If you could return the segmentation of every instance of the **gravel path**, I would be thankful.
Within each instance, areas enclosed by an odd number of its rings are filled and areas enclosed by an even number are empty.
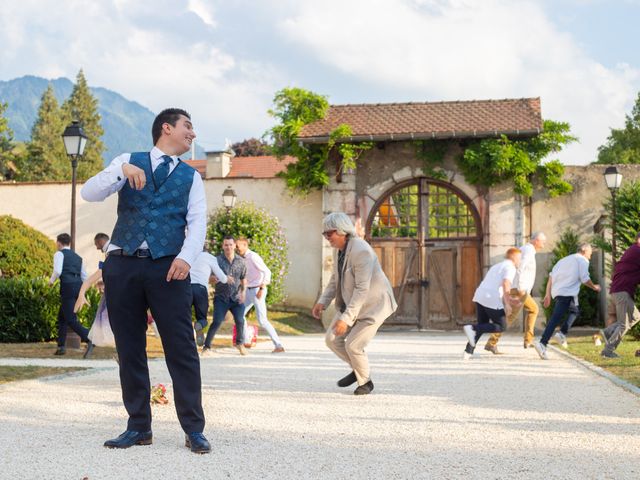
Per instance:
[[[286,355],[271,355],[268,343],[262,343],[245,358],[230,350],[203,361],[204,406],[208,422],[205,432],[214,447],[211,455],[192,455],[183,445],[183,437],[172,405],[154,407],[154,445],[119,451],[102,448],[103,441],[122,432],[125,422],[115,361],[34,360],[0,360],[0,364],[92,365],[92,370],[64,376],[0,385],[0,479],[179,479],[258,478],[503,479],[640,479],[640,399],[571,361],[552,352],[550,361],[542,362],[533,350],[522,350],[520,337],[506,337],[501,344],[507,354],[495,357],[485,352],[466,362],[461,359],[464,342],[462,334],[382,333],[374,340],[370,348],[376,390],[368,397],[354,397],[350,389],[339,389],[334,382],[348,371],[325,347],[322,336],[285,337]],[[152,382],[170,382],[163,360],[151,361]]]

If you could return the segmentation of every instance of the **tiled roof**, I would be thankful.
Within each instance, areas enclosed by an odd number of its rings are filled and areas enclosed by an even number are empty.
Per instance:
[[[274,178],[276,174],[284,170],[288,164],[295,161],[295,157],[286,157],[280,161],[274,156],[254,156],[252,157],[233,157],[231,160],[231,168],[227,178],[239,178],[243,177],[258,178]],[[197,170],[204,179],[206,175],[206,168],[207,160],[185,160],[185,163],[191,166]]]
[[[325,142],[332,131],[341,124],[347,124],[351,127],[353,134],[348,140],[355,141],[378,140],[397,140],[435,138],[476,137],[487,137],[502,134],[513,136],[524,136],[538,134],[542,128],[540,98],[524,98],[516,99],[413,103],[338,105],[331,105],[325,118],[304,126],[299,136],[300,140],[307,143]]]
[[[286,157],[281,160],[274,156],[253,156],[251,157],[234,157],[231,161],[231,169],[228,175],[231,178],[245,177],[262,178],[273,178],[278,173],[285,170],[286,166],[296,160],[294,157]]]

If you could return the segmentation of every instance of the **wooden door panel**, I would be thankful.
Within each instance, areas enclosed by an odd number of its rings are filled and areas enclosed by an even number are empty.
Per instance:
[[[428,248],[426,256],[426,266],[428,285],[426,316],[426,326],[433,328],[453,328],[457,312],[456,283],[456,261],[457,253],[455,247],[452,248]]]

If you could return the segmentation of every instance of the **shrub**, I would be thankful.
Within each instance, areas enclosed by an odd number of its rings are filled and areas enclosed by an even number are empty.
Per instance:
[[[4,277],[10,277],[33,278],[50,275],[52,267],[52,259],[56,250],[55,243],[39,231],[8,215],[2,215],[0,219],[0,270]]]
[[[553,251],[550,259],[549,270],[542,285],[540,293],[544,299],[545,294],[550,272],[554,265],[561,259],[576,252],[580,244],[583,243],[575,232],[568,228],[561,236]],[[578,297],[579,309],[580,311],[574,325],[591,325],[595,326],[599,324],[598,305],[598,294],[589,288],[585,287],[581,287]],[[553,299],[550,306],[544,309],[545,316],[549,321],[554,305]],[[589,273],[592,279],[595,278],[592,266],[590,264],[589,269]]]
[[[272,273],[272,278],[268,290],[267,303],[271,304],[280,302],[285,299],[284,280],[288,272],[289,265],[288,256],[288,245],[283,230],[277,217],[273,216],[263,209],[250,202],[240,202],[236,207],[228,211],[224,208],[219,208],[211,214],[208,225],[207,238],[210,251],[215,254],[219,253],[224,235],[242,236],[250,239],[250,248],[261,256]]]
[[[57,315],[59,307],[59,289],[57,284],[50,287],[45,279],[13,278],[0,278],[0,342],[34,342],[47,341],[57,336]]]
[[[78,312],[78,319],[82,325],[88,328],[91,328],[101,299],[101,294],[96,287],[92,287],[87,290],[86,295],[87,300],[90,304],[88,306],[84,306],[80,312]]]

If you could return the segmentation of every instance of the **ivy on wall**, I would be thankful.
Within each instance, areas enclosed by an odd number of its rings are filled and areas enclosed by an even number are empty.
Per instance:
[[[563,179],[564,167],[558,159],[542,163],[546,157],[561,150],[564,146],[578,140],[571,133],[569,123],[544,120],[542,133],[532,138],[513,140],[504,135],[497,137],[468,142],[463,153],[456,158],[457,166],[471,185],[489,187],[507,181],[512,182],[514,193],[531,197],[535,186],[540,185],[552,197],[571,192],[572,186]],[[299,88],[286,88],[276,93],[273,108],[268,113],[279,122],[264,135],[271,137],[273,153],[278,157],[291,156],[297,158],[297,162],[288,164],[286,170],[278,174],[285,179],[290,192],[305,195],[315,189],[321,189],[329,183],[327,164],[331,151],[336,150],[341,160],[338,168],[337,175],[346,169],[354,169],[359,157],[373,146],[373,142],[350,143],[340,141],[352,136],[351,126],[343,123],[331,132],[328,142],[324,144],[303,144],[298,139],[299,132],[305,125],[324,118],[329,107],[327,97]],[[446,174],[442,168],[449,143],[445,140],[422,140],[412,142],[417,157],[423,161],[423,174],[438,179],[446,179]]]

